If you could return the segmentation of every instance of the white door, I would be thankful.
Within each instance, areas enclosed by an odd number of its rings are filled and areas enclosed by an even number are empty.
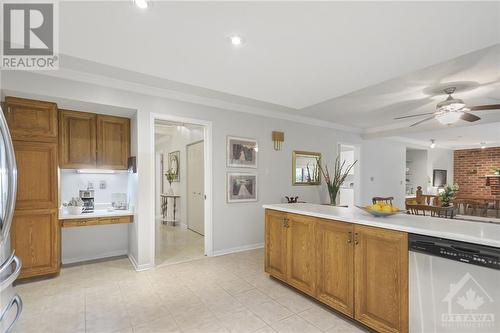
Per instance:
[[[204,158],[204,142],[200,141],[187,146],[187,227],[191,230],[203,235],[204,235]]]

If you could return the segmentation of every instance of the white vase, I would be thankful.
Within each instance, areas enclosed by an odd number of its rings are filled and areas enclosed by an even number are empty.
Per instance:
[[[171,183],[168,191],[168,195],[174,195],[174,193]]]

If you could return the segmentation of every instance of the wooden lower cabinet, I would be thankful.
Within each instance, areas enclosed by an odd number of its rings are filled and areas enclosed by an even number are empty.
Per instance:
[[[58,223],[58,209],[15,210],[11,232],[11,242],[17,256],[20,257],[23,263],[21,273],[19,278],[24,278],[58,273],[60,264],[59,258],[60,248],[60,229]]]
[[[407,233],[337,221],[275,211],[266,209],[265,246],[265,271],[288,284],[316,298],[321,302],[379,332],[408,332],[408,243]]]
[[[287,250],[287,230],[285,226],[286,224],[286,215],[287,214],[275,211],[267,211],[265,219],[265,249],[266,247],[265,256],[265,271],[275,277],[282,280],[286,280]]]
[[[341,222],[325,220],[318,220],[316,226],[315,248],[316,250],[316,271],[317,275],[316,284],[316,295],[319,300],[344,314],[352,317],[354,313],[354,258],[353,235],[353,228],[352,224]]]
[[[408,242],[407,233],[371,227],[356,225],[354,229],[356,246],[355,255],[355,319],[377,331],[384,332],[408,332]]]

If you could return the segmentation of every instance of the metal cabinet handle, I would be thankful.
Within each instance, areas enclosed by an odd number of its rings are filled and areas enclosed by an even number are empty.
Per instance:
[[[5,332],[6,333],[10,333],[12,330],[15,324],[18,320],[21,314],[23,306],[22,300],[19,295],[16,294],[10,302],[3,313],[0,318],[0,322],[1,322],[5,319],[4,318],[6,315],[15,304],[17,309],[16,311],[16,315],[14,319],[10,325],[8,327]]]
[[[359,243],[358,235],[359,237],[358,233],[354,233],[354,241],[355,245],[358,245]]]
[[[352,243],[353,237],[352,232],[348,232],[347,243]]]
[[[16,266],[13,272],[4,280],[0,282],[0,292],[7,288],[9,286],[16,280],[20,273],[22,265],[22,262],[20,258],[14,255],[14,251],[11,256],[9,258],[0,269],[0,274],[8,268],[14,262]]]

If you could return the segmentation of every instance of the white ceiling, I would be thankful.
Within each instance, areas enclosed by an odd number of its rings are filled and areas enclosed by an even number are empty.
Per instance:
[[[500,122],[494,123],[482,124],[465,127],[457,127],[444,130],[423,131],[423,132],[407,134],[396,138],[401,141],[407,142],[411,146],[416,146],[429,147],[431,138],[435,140],[437,148],[463,149],[472,148],[479,148],[481,143],[484,142],[487,147],[500,146]]]
[[[297,110],[350,93],[500,42],[500,4],[496,2],[241,2],[154,2],[147,10],[141,11],[129,1],[117,2],[72,2],[61,2],[60,11],[60,51],[64,54],[153,76],[291,108],[285,111],[362,127],[379,126],[371,121],[359,123],[361,111],[355,114],[351,108],[315,107]],[[409,87],[406,79],[393,87],[402,93],[389,96],[394,104],[413,97],[406,89],[420,87],[420,82]],[[245,44],[239,48],[232,47],[226,38],[235,32],[244,36]],[[364,102],[357,99],[356,104],[360,105],[372,103],[369,98]]]

